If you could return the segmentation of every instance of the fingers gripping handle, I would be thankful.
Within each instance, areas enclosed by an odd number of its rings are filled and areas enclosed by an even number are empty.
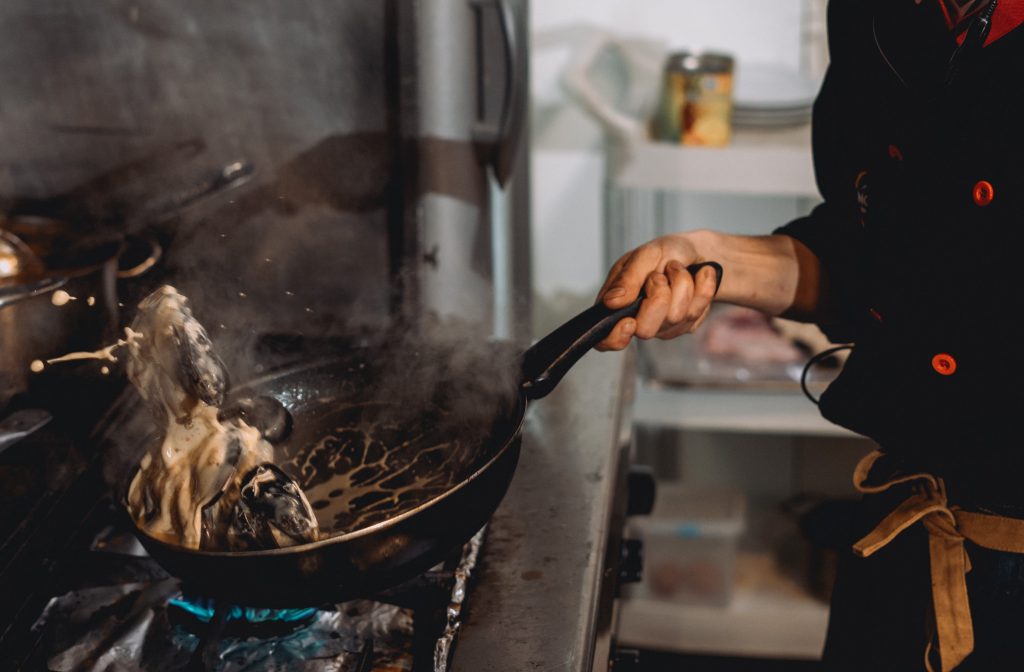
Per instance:
[[[600,302],[571,319],[528,349],[522,359],[522,386],[529,398],[538,399],[550,393],[574,364],[593,347],[608,336],[619,321],[629,317],[636,317],[646,296],[642,289],[640,295],[629,305],[616,309],[609,308]],[[688,266],[687,270],[694,276],[704,267],[709,266],[716,270],[716,286],[720,286],[723,272],[721,265],[715,262],[703,262]]]
[[[723,267],[718,262],[712,261],[708,261],[688,265],[687,270],[695,279],[698,272],[704,268],[709,267],[713,268],[716,274],[716,281],[715,294],[717,294],[719,288],[720,288],[723,276]]]

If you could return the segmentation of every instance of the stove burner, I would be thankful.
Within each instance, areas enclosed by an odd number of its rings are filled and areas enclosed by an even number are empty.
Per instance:
[[[414,668],[414,613],[409,609],[374,601],[353,601],[314,611],[305,620],[249,622],[238,620],[224,622],[224,615],[236,609],[213,608],[208,600],[183,599],[181,589],[173,578],[156,582],[92,588],[69,592],[50,601],[38,625],[43,644],[42,660],[27,669],[46,669],[61,672],[85,670],[160,670],[164,672],[192,672],[199,669],[211,672],[253,672],[270,669],[315,672],[408,672]],[[246,610],[238,607],[235,616],[243,616]],[[275,612],[278,610],[251,610],[257,612]],[[293,616],[301,610],[288,610]]]
[[[265,625],[275,623],[293,625],[297,627],[311,622],[316,616],[317,608],[277,609],[246,607],[231,605],[224,608],[226,612],[226,623],[246,623],[256,625]],[[212,599],[203,597],[182,595],[169,600],[169,604],[191,615],[203,623],[210,623],[214,619],[218,606]]]
[[[461,604],[483,535],[483,529],[462,550],[439,567],[367,599],[302,609],[263,609],[222,604],[166,575],[142,550],[129,531],[118,527],[118,511],[106,498],[93,509],[82,526],[75,551],[61,557],[60,584],[51,585],[48,602],[20,640],[0,640],[0,669],[13,659],[14,669],[47,669],[55,671],[129,669],[189,672],[200,668],[214,672],[252,672],[269,669],[301,669],[307,672],[442,672],[448,669],[453,645],[461,625]]]

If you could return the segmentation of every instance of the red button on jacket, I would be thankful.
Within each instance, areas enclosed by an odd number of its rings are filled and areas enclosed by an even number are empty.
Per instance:
[[[973,189],[973,198],[975,203],[980,207],[984,207],[990,204],[994,198],[994,187],[987,181],[982,180],[977,182]]]
[[[956,360],[950,355],[946,353],[938,353],[932,359],[932,366],[935,371],[941,375],[946,376],[953,375],[956,371],[957,367]]]

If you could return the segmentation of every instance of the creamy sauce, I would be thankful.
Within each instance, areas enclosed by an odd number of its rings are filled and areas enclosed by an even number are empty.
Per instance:
[[[63,362],[81,360],[105,360],[113,362],[117,362],[118,358],[114,355],[114,351],[120,348],[133,343],[144,337],[143,334],[134,331],[129,326],[125,328],[125,339],[120,339],[115,343],[99,350],[88,352],[74,352],[58,357],[47,359],[45,364],[53,364]],[[34,361],[31,366],[33,371],[36,371],[36,364]],[[41,366],[38,370],[42,370]]]
[[[194,549],[205,548],[222,549],[229,545],[234,508],[240,501],[243,479],[261,465],[274,462],[274,449],[257,430],[238,417],[221,422],[216,403],[224,397],[227,375],[204,328],[193,316],[186,297],[166,284],[140,302],[137,315],[121,340],[93,352],[75,352],[49,359],[31,361],[30,370],[40,373],[49,364],[79,360],[119,361],[114,351],[127,347],[127,376],[151,410],[162,437],[143,458],[128,490],[128,510],[139,527],[160,540]],[[317,539],[317,528],[310,504],[299,489],[297,498],[312,524],[305,540]],[[64,305],[75,298],[60,290],[51,299],[54,305]],[[280,545],[296,542],[275,530],[274,539]],[[104,376],[110,373],[108,365],[99,369]]]
[[[139,526],[154,537],[190,548],[224,548],[232,513],[241,495],[242,479],[260,464],[273,462],[273,449],[257,430],[238,418],[222,422],[218,417],[219,408],[193,396],[196,389],[215,390],[226,374],[202,325],[192,315],[187,299],[170,286],[163,286],[141,302],[132,332],[146,334],[130,340],[127,367],[129,378],[152,411],[164,437],[143,459],[128,492],[129,509]],[[186,390],[181,384],[183,365],[198,382],[192,390]]]
[[[204,509],[210,507],[209,515],[215,520],[223,518],[238,500],[242,476],[260,464],[273,461],[273,450],[256,429],[242,423],[229,426],[218,421],[218,408],[200,402],[184,422],[168,416],[165,435],[161,444],[144,457],[129,490],[128,499],[131,512],[139,526],[153,536],[171,543],[197,549],[202,546]],[[236,446],[241,448],[234,464],[229,457]]]
[[[56,290],[51,297],[51,303],[55,306],[63,306],[72,301],[77,300],[77,297],[72,296],[67,292],[63,290]]]

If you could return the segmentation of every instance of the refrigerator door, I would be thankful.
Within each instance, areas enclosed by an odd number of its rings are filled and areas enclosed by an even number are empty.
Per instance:
[[[472,133],[484,161],[490,165],[499,184],[503,186],[510,180],[515,168],[520,140],[523,134],[527,110],[528,84],[527,22],[525,4],[514,0],[469,0],[476,13],[477,52],[479,56],[477,83],[477,120]]]
[[[497,336],[510,337],[522,328],[523,317],[514,308],[523,305],[522,277],[528,265],[522,255],[528,248],[521,239],[528,236],[528,213],[512,204],[526,186],[528,172],[520,141],[525,134],[527,62],[525,39],[526,3],[509,0],[418,0],[416,15],[416,156],[420,194],[416,214],[418,237],[418,299],[423,308],[484,326]]]

